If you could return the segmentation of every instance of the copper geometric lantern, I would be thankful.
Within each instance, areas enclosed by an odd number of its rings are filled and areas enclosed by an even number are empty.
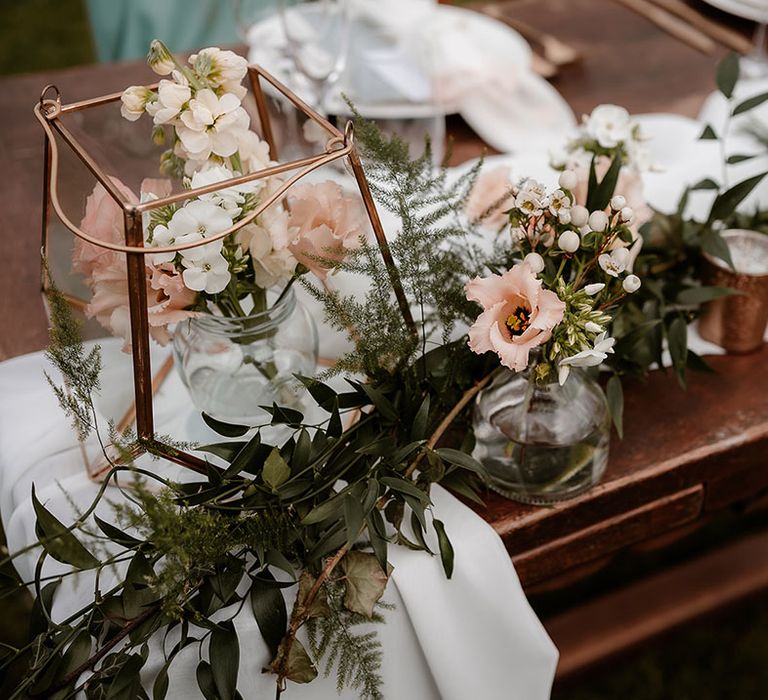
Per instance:
[[[261,136],[268,143],[271,159],[278,164],[254,172],[202,187],[176,192],[162,198],[141,202],[129,202],[113,181],[108,167],[99,156],[98,144],[90,143],[69,126],[67,120],[77,118],[78,114],[120,101],[122,92],[63,105],[56,86],[46,86],[33,112],[45,131],[45,153],[42,255],[47,260],[49,248],[49,225],[52,210],[65,228],[85,242],[126,256],[134,393],[134,404],[117,427],[122,429],[135,420],[140,452],[152,453],[200,473],[206,473],[210,467],[205,461],[184,451],[164,450],[155,435],[153,397],[154,388],[168,370],[169,364],[153,377],[150,359],[150,342],[145,264],[144,255],[178,251],[210,243],[231,235],[261,214],[266,208],[279,201],[293,185],[311,172],[336,161],[346,161],[351,168],[379,247],[385,261],[399,308],[407,324],[413,328],[412,316],[354,143],[352,123],[348,123],[343,133],[262,68],[251,64],[248,68],[249,81],[260,125]],[[154,209],[236,185],[287,173],[292,173],[250,213],[227,230],[195,242],[148,249],[144,248],[143,216]],[[90,173],[121,209],[124,225],[124,244],[101,240],[90,235],[72,222],[60,198],[60,147],[65,147]],[[268,107],[265,91],[274,99],[285,101],[314,124],[327,139],[319,152],[287,162],[280,162],[275,136],[275,118]],[[72,305],[83,307],[86,303],[74,295],[65,295]],[[48,291],[48,275],[42,274],[42,290],[45,297]]]

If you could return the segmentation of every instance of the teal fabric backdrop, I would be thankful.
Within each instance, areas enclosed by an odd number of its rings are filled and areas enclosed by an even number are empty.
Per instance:
[[[103,62],[137,59],[146,55],[149,43],[154,38],[161,38],[171,50],[181,52],[212,45],[224,45],[237,43],[239,39],[231,0],[87,0],[93,36],[99,59]]]

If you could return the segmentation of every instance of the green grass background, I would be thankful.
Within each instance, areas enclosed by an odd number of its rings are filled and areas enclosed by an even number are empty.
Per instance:
[[[595,669],[569,683],[555,687],[552,700],[768,700],[768,601],[764,596],[673,633],[639,651],[612,661],[602,668]],[[95,58],[87,15],[82,0],[0,0],[0,74],[24,73],[91,63]],[[22,594],[0,601],[0,643],[18,644],[25,635],[30,601],[28,596]],[[551,604],[545,600],[535,604],[544,613]],[[0,697],[4,697],[11,685],[0,686]],[[583,586],[576,595],[588,595]],[[621,575],[626,578],[630,575],[624,570]]]

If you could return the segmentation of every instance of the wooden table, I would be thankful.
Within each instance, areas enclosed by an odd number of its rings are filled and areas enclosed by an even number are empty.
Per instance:
[[[493,524],[502,537],[529,592],[561,586],[606,562],[614,553],[631,546],[658,544],[688,531],[734,505],[756,508],[768,502],[768,349],[749,356],[713,359],[718,375],[692,375],[687,394],[662,372],[653,372],[646,383],[627,388],[625,440],[614,437],[609,467],[603,483],[581,498],[549,509],[514,504],[490,493],[481,514]],[[514,0],[506,4],[524,21],[554,34],[583,51],[583,61],[563,71],[553,82],[578,114],[606,101],[623,104],[632,112],[667,111],[694,117],[713,85],[714,68],[719,56],[705,56],[682,44],[613,0]],[[38,292],[39,227],[42,180],[42,134],[31,113],[43,85],[55,82],[68,102],[115,91],[126,85],[153,81],[153,74],[140,63],[88,67],[2,79],[3,127],[0,131],[0,162],[5,213],[0,243],[7,264],[0,278],[0,360],[42,348],[46,341],[46,326]],[[560,675],[567,675],[658,632],[728,602],[768,587],[768,536],[758,533],[679,567],[635,583],[604,598],[544,621],[562,653]],[[485,147],[460,120],[450,119],[449,126],[456,139],[455,162],[477,155]]]

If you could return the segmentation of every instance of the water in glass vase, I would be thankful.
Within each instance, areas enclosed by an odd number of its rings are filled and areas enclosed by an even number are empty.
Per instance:
[[[585,373],[573,370],[565,384],[535,382],[529,372],[503,374],[479,395],[474,412],[475,449],[472,455],[486,467],[488,486],[506,497],[525,502],[541,504],[552,503],[578,495],[599,481],[607,465],[610,423],[607,405],[599,385]]]
[[[203,314],[179,325],[174,336],[175,364],[197,408],[216,418],[228,422],[248,425],[263,421],[267,414],[260,407],[275,404],[303,410],[306,391],[295,375],[312,376],[316,370],[318,338],[314,321],[305,308],[296,299],[292,289],[266,310],[243,317],[224,317],[211,314]]]

